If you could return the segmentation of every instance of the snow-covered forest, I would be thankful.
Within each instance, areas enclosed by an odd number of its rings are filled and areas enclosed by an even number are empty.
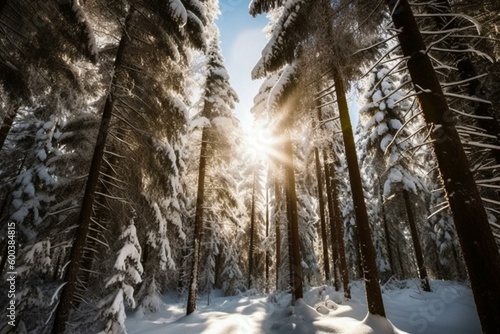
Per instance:
[[[1,308],[0,333],[354,333],[483,333],[500,334],[500,65],[500,3],[495,0],[254,0],[248,1],[248,16],[266,16],[269,22],[263,32],[269,40],[249,77],[263,81],[250,111],[255,123],[247,134],[234,111],[239,95],[232,87],[220,45],[219,0],[0,0],[0,302]],[[356,113],[357,125],[349,118]]]

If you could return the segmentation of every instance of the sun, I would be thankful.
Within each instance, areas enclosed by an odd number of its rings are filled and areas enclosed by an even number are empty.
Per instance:
[[[248,151],[253,157],[262,159],[266,161],[273,150],[276,141],[271,132],[268,128],[257,126],[255,123],[253,127],[246,131],[245,136],[246,147]]]
[[[283,142],[281,136],[276,136],[270,128],[265,126],[260,125],[254,121],[253,127],[245,131],[245,152],[253,159],[257,159],[269,163],[283,162],[286,161],[282,151]]]

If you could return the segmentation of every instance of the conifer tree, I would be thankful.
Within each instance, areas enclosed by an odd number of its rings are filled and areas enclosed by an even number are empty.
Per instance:
[[[498,324],[490,310],[499,308],[499,300],[493,296],[500,295],[500,283],[495,278],[499,276],[500,258],[483,205],[457,132],[446,100],[428,55],[419,51],[426,49],[410,6],[406,0],[400,1],[387,1],[396,29],[403,28],[402,33],[398,37],[404,55],[410,57],[407,64],[415,89],[419,92],[418,99],[426,121],[432,128],[432,136],[434,148],[451,209],[454,215],[454,220],[467,267],[482,327],[483,332],[488,333],[498,332]],[[483,259],[490,264],[486,267],[477,262],[478,257]],[[474,221],[473,226],[469,221]]]
[[[205,179],[208,166],[220,166],[220,162],[224,160],[224,153],[231,153],[231,142],[234,138],[236,123],[232,110],[237,99],[237,95],[229,84],[229,77],[223,63],[220,53],[217,34],[212,41],[207,53],[207,75],[203,103],[203,110],[199,116],[198,122],[203,124],[199,162],[198,187],[196,206],[196,213],[194,225],[194,245],[189,282],[189,292],[187,306],[187,316],[195,311],[200,272],[202,240],[205,222],[207,218],[204,214],[205,188]]]

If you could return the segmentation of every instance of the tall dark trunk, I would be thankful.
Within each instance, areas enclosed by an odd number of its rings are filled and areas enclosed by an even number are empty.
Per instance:
[[[385,311],[379,283],[379,275],[377,266],[375,249],[371,237],[371,229],[369,221],[363,191],[362,184],[356,152],[354,138],[350,121],[343,80],[337,68],[333,68],[333,77],[335,86],[341,126],[345,149],[347,163],[357,225],[363,261],[363,267],[368,308],[369,313],[385,317]]]
[[[318,148],[315,148],[314,153],[315,151],[316,174],[317,178],[318,196],[320,213],[321,235],[322,242],[324,263],[325,279],[326,282],[329,282],[330,278],[330,271],[328,249],[327,232],[325,218],[325,212],[323,192],[323,183],[321,167],[319,155]]]
[[[426,52],[426,48],[407,0],[387,0],[396,29],[400,30],[398,38],[405,57],[409,57],[407,64],[414,86],[418,93],[417,97],[427,123],[433,127],[432,136],[435,152],[447,195],[449,204],[454,217],[454,221],[466,264],[483,332],[490,334],[500,332],[500,327],[495,310],[500,309],[500,258],[480,195],[477,188],[458,134],[454,124],[454,118],[449,108],[430,60]]]
[[[285,192],[286,205],[287,215],[287,242],[288,240],[287,247],[288,253],[289,281],[289,286],[292,287],[292,291],[291,292],[292,296],[292,300],[295,300],[293,288],[294,276],[294,273],[293,275],[294,269],[292,247],[291,248],[292,243],[291,228],[290,205],[290,201],[288,193]]]
[[[297,200],[294,170],[293,156],[292,141],[291,143],[290,133],[287,131],[285,142],[285,155],[287,160],[285,164],[286,184],[286,191],[289,202],[289,210],[291,242],[289,246],[291,248],[293,268],[293,281],[291,282],[293,287],[293,295],[295,300],[303,298],[303,276],[301,262],[299,233],[298,222],[298,215]]]
[[[248,289],[251,289],[252,285],[252,278],[254,263],[254,245],[255,223],[255,191],[256,175],[256,171],[254,171],[253,176],[252,192],[251,211],[250,224],[251,222],[250,229],[250,234],[249,257],[249,261],[248,282]]]
[[[336,225],[336,217],[335,213],[333,196],[331,186],[330,174],[330,170],[334,165],[328,162],[328,156],[325,149],[323,151],[323,155],[325,174],[325,179],[327,195],[327,199],[328,211],[330,226],[330,232],[332,248],[332,262],[333,276],[334,282],[333,284],[336,291],[340,290],[340,280],[338,274],[338,270],[339,263],[338,259],[339,257],[339,253],[336,232],[337,232]]]
[[[275,242],[276,254],[276,262],[275,266],[276,276],[276,290],[279,290],[279,283],[280,275],[279,275],[281,264],[281,237],[280,224],[279,220],[275,220],[276,238]],[[280,205],[278,204],[281,199],[281,194],[279,190],[278,184],[276,182],[275,187],[275,197],[276,205]]]
[[[333,204],[336,233],[335,234],[337,238],[336,240],[338,245],[338,252],[339,268],[343,283],[344,293],[345,298],[349,299],[351,298],[349,278],[349,273],[348,269],[346,256],[345,252],[344,237],[344,230],[343,223],[341,217],[341,213],[339,200],[339,196],[337,188],[337,177],[335,172],[334,163],[332,163],[329,169],[329,180],[332,197]]]
[[[270,256],[269,251],[266,247],[265,256],[265,292],[267,293],[269,292],[270,264]],[[266,201],[265,222],[265,226],[266,232],[265,230],[266,240],[267,240],[269,236],[269,205],[269,190],[266,185]]]
[[[2,149],[8,135],[12,126],[19,109],[19,105],[16,103],[12,105],[12,106],[3,119],[2,125],[0,127],[0,150]]]
[[[121,70],[124,60],[125,50],[130,38],[126,31],[130,24],[134,11],[134,7],[131,7],[125,21],[125,30],[122,35],[118,48],[114,65],[114,73],[104,108],[98,135],[82,202],[80,214],[70,255],[70,262],[66,271],[64,288],[62,288],[61,297],[55,312],[52,334],[64,334],[69,316],[73,299],[77,284],[77,280],[89,228],[96,188],[98,183],[99,175],[111,118],[115,101],[114,87],[119,85],[116,72]]]
[[[92,271],[92,267],[95,259],[95,254],[100,246],[97,241],[99,237],[99,232],[104,221],[110,205],[106,206],[107,196],[112,194],[111,193],[110,185],[113,184],[113,177],[115,173],[113,166],[116,162],[117,158],[113,153],[106,162],[103,172],[100,179],[101,187],[98,186],[98,194],[95,198],[94,215],[96,216],[91,221],[89,227],[88,238],[84,252],[81,265],[82,272],[79,279],[82,289],[86,289],[89,283]],[[115,147],[111,147],[106,150],[109,151],[115,151]],[[76,308],[80,302],[79,301],[75,303]],[[119,137],[124,137],[122,133]]]
[[[387,246],[388,256],[389,261],[391,268],[392,274],[396,274],[393,251],[392,249],[391,238],[389,230],[388,222],[386,218],[384,205],[382,202],[381,206],[382,214],[382,219],[384,228],[384,232]]]
[[[403,195],[410,228],[411,235],[416,257],[419,275],[422,285],[423,290],[429,292],[431,291],[426,268],[424,262],[421,245],[419,239],[418,232],[415,220],[409,194],[407,190],[403,188]]]
[[[214,286],[215,288],[219,288],[220,284],[220,274],[223,267],[222,254],[222,253],[220,250],[216,257],[215,261],[214,276]]]
[[[202,131],[202,139],[200,152],[198,184],[195,219],[194,224],[194,239],[193,254],[191,264],[191,271],[188,289],[187,311],[186,316],[194,312],[196,308],[196,301],[198,288],[199,270],[201,255],[201,245],[203,233],[203,214],[204,196],[207,150],[208,130],[205,126]]]
[[[405,269],[403,260],[402,259],[402,253],[399,246],[399,242],[398,245],[396,247],[397,254],[398,256],[398,260],[401,270],[402,277],[403,279],[407,277]]]

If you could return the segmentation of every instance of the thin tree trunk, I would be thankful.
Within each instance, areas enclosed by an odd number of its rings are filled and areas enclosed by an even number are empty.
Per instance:
[[[330,271],[328,249],[327,232],[325,218],[325,212],[323,192],[323,183],[321,167],[318,149],[317,146],[314,151],[315,153],[316,173],[317,179],[318,195],[320,214],[321,233],[323,252],[324,263],[325,279],[326,283],[330,281]]]
[[[287,217],[287,236],[288,242],[287,246],[288,254],[289,278],[289,285],[291,288],[292,300],[295,300],[293,288],[294,284],[294,266],[293,262],[292,243],[291,224],[291,220],[290,211],[291,213],[290,205],[290,201],[289,196],[287,192],[285,192],[286,203]]]
[[[0,150],[2,149],[9,133],[19,109],[19,105],[16,103],[14,103],[3,119],[2,125],[0,127]]]
[[[366,207],[357,157],[353,133],[350,121],[343,80],[337,68],[333,68],[333,73],[340,119],[345,148],[346,157],[350,180],[353,200],[361,249],[368,308],[369,313],[385,317],[385,311],[379,283],[379,275],[376,263],[376,255],[374,246],[371,237],[371,230]]]
[[[338,184],[334,166],[334,163],[332,163],[329,169],[329,174],[330,186],[332,194],[333,206],[334,211],[336,233],[338,248],[338,252],[339,268],[342,278],[343,285],[344,291],[344,298],[351,299],[349,278],[349,274],[348,270],[347,261],[345,253],[344,237],[344,232],[343,223],[341,217],[341,213],[339,200],[339,196],[337,188],[337,184]]]
[[[334,163],[327,163],[328,157],[326,150],[323,150],[323,154],[325,169],[325,179],[327,191],[327,197],[329,213],[332,244],[334,263],[334,273],[335,281],[334,285],[337,291],[339,289],[338,274],[336,269],[338,268],[342,277],[345,298],[349,299],[351,298],[349,278],[349,272],[345,250],[344,239],[344,228],[341,216],[341,212],[339,202],[339,197],[337,187],[337,180],[335,170]],[[322,113],[320,105],[320,101],[318,98],[316,107],[317,111],[318,122],[322,123]],[[316,152],[317,165],[319,165],[319,152]],[[334,153],[332,148],[332,158]]]
[[[279,290],[279,281],[280,277],[279,275],[281,264],[281,237],[280,224],[279,220],[275,220],[276,230],[276,238],[275,242],[276,252],[276,263],[275,267],[276,275],[276,290],[280,291]],[[275,188],[275,198],[276,206],[280,204],[277,203],[279,202],[281,198],[278,185],[276,181]]]
[[[391,268],[392,274],[396,274],[393,252],[392,248],[390,235],[389,228],[385,212],[385,207],[384,203],[381,203],[382,218],[384,227],[384,232],[386,240],[387,245],[388,257]],[[380,197],[380,193],[379,191],[379,195]]]
[[[266,246],[265,257],[265,293],[269,293],[270,263],[270,255],[268,250]],[[266,240],[268,239],[269,235],[269,190],[266,185],[266,210],[265,214],[266,234]]]
[[[401,251],[398,243],[397,247],[396,248],[398,256],[398,259],[401,270],[402,277],[400,278],[405,279],[407,276],[405,270],[404,264],[402,258]]]
[[[297,198],[295,186],[295,181],[292,144],[289,131],[287,131],[285,143],[285,153],[287,160],[285,164],[286,180],[286,192],[289,198],[291,243],[290,245],[293,258],[293,267],[294,279],[292,283],[293,285],[294,296],[295,300],[303,298],[303,276],[301,262],[299,233],[298,222],[298,217]]]
[[[414,248],[416,257],[419,275],[422,285],[423,290],[429,292],[431,291],[427,271],[425,266],[420,242],[417,228],[408,191],[405,189],[403,189],[403,195],[409,224]]]
[[[250,224],[251,222],[250,229],[250,234],[249,257],[249,261],[248,282],[248,289],[251,289],[252,285],[252,278],[254,263],[254,251],[255,217],[255,193],[256,173],[255,169],[253,175],[252,194],[251,211]]]
[[[202,131],[202,139],[200,151],[198,186],[194,227],[194,247],[191,265],[191,271],[188,295],[187,308],[186,316],[194,312],[196,308],[196,301],[198,288],[199,270],[201,255],[201,245],[203,233],[203,217],[204,195],[207,151],[208,130],[205,126]]]
[[[421,36],[410,6],[407,0],[387,0],[396,29],[400,30],[398,38],[405,57],[410,57],[407,64],[414,86],[418,94],[417,97],[427,123],[433,127],[432,136],[435,152],[444,184],[459,239],[468,271],[483,332],[489,334],[500,333],[500,323],[497,319],[497,314],[492,310],[500,310],[500,279],[500,258],[480,195],[477,188],[458,134],[453,122],[454,118],[449,108],[430,60],[426,52],[426,47]]]
[[[70,255],[70,262],[65,277],[65,283],[61,293],[61,297],[55,312],[54,322],[52,330],[52,334],[63,334],[65,330],[71,308],[73,297],[76,289],[78,274],[89,228],[96,187],[98,183],[99,175],[111,118],[115,102],[114,87],[118,85],[116,72],[121,70],[124,60],[125,50],[130,38],[126,31],[130,24],[134,11],[133,5],[129,10],[125,23],[125,30],[122,35],[118,48],[114,65],[115,74],[113,75],[111,87],[108,93],[104,108],[98,135],[91,164],[81,209],[73,243]]]
[[[336,291],[340,290],[340,280],[338,275],[338,271],[339,261],[338,262],[339,253],[336,232],[336,221],[333,198],[331,187],[330,173],[330,169],[333,168],[332,164],[328,162],[328,156],[325,149],[323,151],[323,155],[325,174],[325,179],[327,195],[327,201],[329,218],[332,249],[332,261],[333,277],[334,281],[333,284]]]
[[[220,274],[222,267],[222,252],[219,251],[219,252],[216,257],[214,273],[214,286],[215,288],[219,288],[220,280]]]

